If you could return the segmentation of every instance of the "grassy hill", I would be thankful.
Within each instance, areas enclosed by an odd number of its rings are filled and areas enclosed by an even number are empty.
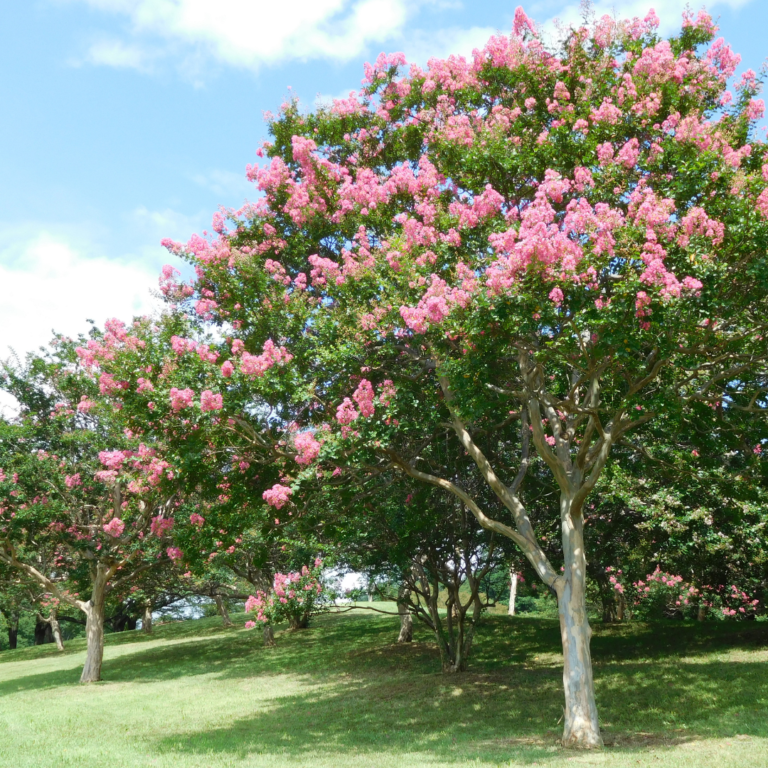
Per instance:
[[[729,623],[596,626],[593,647],[601,719],[608,747],[597,755],[566,752],[557,745],[562,707],[558,622],[528,617],[490,616],[479,631],[469,674],[441,676],[435,647],[421,628],[412,646],[396,646],[397,618],[366,612],[320,617],[308,631],[277,633],[277,648],[263,648],[260,633],[242,629],[242,614],[235,629],[222,629],[218,617],[158,626],[153,637],[131,632],[108,635],[102,684],[78,685],[85,641],[73,640],[62,655],[49,645],[0,653],[0,767],[102,768],[280,766],[323,768],[544,765],[768,767],[768,623]]]

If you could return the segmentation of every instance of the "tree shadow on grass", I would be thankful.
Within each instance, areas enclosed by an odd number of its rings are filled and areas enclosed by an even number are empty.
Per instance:
[[[394,653],[387,668],[361,668],[356,673],[322,677],[323,684],[306,693],[272,699],[267,710],[203,732],[169,734],[156,744],[159,751],[200,755],[218,753],[241,760],[254,753],[281,755],[286,760],[347,754],[402,756],[423,752],[433,760],[454,763],[476,760],[533,762],[551,755],[560,733],[559,719],[562,712],[561,670],[555,666],[531,667],[518,666],[487,673],[469,673],[448,677],[437,674],[405,672],[397,663],[403,656]],[[661,663],[605,664],[598,673],[598,703],[607,743],[615,745],[611,751],[633,753],[648,746],[663,747],[687,741],[741,735],[768,738],[765,703],[768,692],[768,670],[764,664],[720,661],[689,664]],[[316,674],[307,676],[314,683],[322,682]]]

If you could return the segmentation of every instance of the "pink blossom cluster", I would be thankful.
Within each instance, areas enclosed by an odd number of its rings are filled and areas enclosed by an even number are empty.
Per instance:
[[[215,394],[210,390],[204,390],[201,395],[201,410],[204,412],[208,411],[221,410],[223,407],[223,399],[221,394]]]
[[[120,519],[114,516],[107,524],[103,525],[103,530],[109,535],[115,538],[119,538],[122,534],[126,524]]]
[[[156,516],[152,518],[150,526],[151,533],[159,537],[167,536],[173,528],[174,524],[174,518],[167,518],[160,516]]]
[[[183,553],[182,550],[176,547],[167,547],[166,552],[167,556],[174,562],[180,561],[183,557]]]
[[[279,484],[275,484],[272,488],[263,492],[262,497],[268,505],[280,510],[289,500],[293,492],[290,487]]]
[[[318,456],[322,445],[315,437],[313,433],[309,431],[304,431],[295,436],[294,441],[294,446],[297,452],[296,458],[296,462],[301,465],[307,465],[312,463]]]
[[[257,356],[244,351],[240,360],[240,370],[243,374],[248,375],[263,376],[265,372],[275,365],[283,366],[292,360],[293,356],[283,347],[277,347],[270,338],[264,343],[262,354]]]
[[[191,513],[189,519],[191,524],[200,527],[204,524],[205,520],[200,514],[196,513]]]
[[[192,389],[188,388],[181,390],[173,386],[170,391],[171,406],[173,411],[177,412],[192,405],[194,398],[194,393]]]

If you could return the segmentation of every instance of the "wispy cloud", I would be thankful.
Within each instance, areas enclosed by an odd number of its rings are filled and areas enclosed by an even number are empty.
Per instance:
[[[85,62],[95,65],[100,65],[124,69],[132,69],[148,73],[151,69],[152,56],[143,49],[137,46],[126,44],[120,40],[110,39],[102,39],[91,45],[85,57]]]
[[[319,58],[344,61],[359,57],[371,43],[383,41],[399,33],[419,4],[418,0],[286,0],[280,3],[264,0],[176,0],[80,0],[95,8],[124,15],[130,20],[133,34],[140,37],[147,34],[174,44],[180,42],[203,48],[222,63],[252,69],[278,62]],[[119,66],[121,50],[105,50],[98,63]]]

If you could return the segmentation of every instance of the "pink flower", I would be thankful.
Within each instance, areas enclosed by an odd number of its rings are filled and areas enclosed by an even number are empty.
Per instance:
[[[339,423],[343,425],[346,425],[351,423],[357,419],[359,415],[352,402],[349,398],[345,398],[341,405],[337,409],[336,414],[336,418]]]
[[[174,387],[170,391],[171,406],[174,411],[178,411],[190,406],[191,406],[194,398],[194,394],[193,390],[188,388],[183,390],[180,390]]]
[[[374,398],[374,392],[371,383],[363,378],[353,394],[353,398],[360,408],[360,414],[364,417],[369,417],[373,416],[375,411],[373,402]]]
[[[126,456],[122,451],[103,451],[99,453],[99,459],[101,463],[109,469],[114,470],[118,470],[121,468]]]
[[[231,361],[227,360],[222,364],[221,369],[222,375],[226,378],[230,378],[234,371],[234,366]]]
[[[267,490],[262,494],[262,498],[266,501],[268,505],[272,506],[277,509],[282,508],[288,501],[293,492],[291,488],[276,483],[272,488]]]
[[[167,533],[173,528],[174,522],[173,518],[164,518],[160,516],[157,516],[152,518],[150,529],[153,534],[159,537],[161,537]]]
[[[204,524],[205,520],[200,514],[196,513],[192,513],[189,519],[191,524],[195,525],[199,527]]]
[[[115,517],[108,523],[103,526],[103,530],[109,535],[115,538],[119,538],[123,533],[125,526],[124,522],[120,519]]]
[[[555,286],[550,292],[549,295],[549,299],[558,307],[562,304],[564,297],[563,293],[559,286]]]
[[[67,487],[71,489],[82,484],[81,478],[79,472],[71,476],[67,475],[65,477],[65,483]]]
[[[203,412],[217,410],[221,410],[223,407],[223,400],[221,394],[215,394],[209,390],[204,390],[201,395],[201,409]]]
[[[294,445],[297,451],[296,462],[302,465],[307,465],[313,462],[319,454],[321,447],[321,443],[316,440],[312,432],[307,431],[297,435],[294,440]]]
[[[183,555],[182,551],[176,547],[168,547],[166,550],[167,555],[171,560],[175,562],[182,559]]]
[[[600,166],[610,165],[613,161],[614,155],[614,150],[612,145],[610,142],[606,142],[597,146],[597,155]]]
[[[256,627],[256,623],[250,620],[244,623],[246,624],[244,625],[246,629],[252,629]]]

